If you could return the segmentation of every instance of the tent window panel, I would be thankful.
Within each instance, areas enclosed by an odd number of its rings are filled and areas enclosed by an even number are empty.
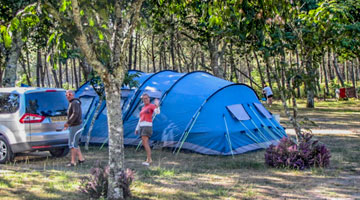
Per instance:
[[[254,103],[254,104],[256,108],[264,117],[268,118],[272,118],[272,116],[266,109],[262,104],[258,103]]]
[[[240,121],[248,120],[252,119],[250,117],[244,108],[243,105],[239,104],[236,104],[227,106],[226,107],[231,114],[234,118]]]
[[[80,97],[81,105],[82,113],[84,117],[85,118],[86,118],[89,112],[90,108],[93,103],[94,99],[94,97],[86,96],[82,97]]]

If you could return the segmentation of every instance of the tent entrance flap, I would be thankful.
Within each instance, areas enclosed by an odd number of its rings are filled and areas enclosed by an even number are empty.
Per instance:
[[[242,104],[236,104],[227,106],[226,107],[231,114],[234,118],[240,121],[249,120],[251,119],[249,115],[247,113]]]

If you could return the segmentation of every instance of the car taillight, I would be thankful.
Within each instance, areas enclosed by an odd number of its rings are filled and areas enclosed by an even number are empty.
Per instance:
[[[47,90],[44,92],[57,92],[57,90],[53,90],[49,89],[51,90]]]
[[[34,114],[26,113],[21,117],[20,122],[21,123],[41,123],[45,118],[46,117]]]

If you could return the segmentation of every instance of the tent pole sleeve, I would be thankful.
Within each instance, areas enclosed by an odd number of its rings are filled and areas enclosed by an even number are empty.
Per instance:
[[[286,136],[286,132],[285,131],[281,129],[279,130],[276,125],[275,125],[271,119],[267,119],[273,126],[276,130],[277,128],[277,131],[281,134],[279,135]]]
[[[177,154],[178,154],[182,147],[184,142],[185,142],[185,141],[187,137],[194,125],[200,113],[200,110],[196,115],[195,119],[191,121],[193,122],[192,123],[188,131],[184,132],[185,133],[181,136],[183,137],[184,135],[184,137],[181,142],[179,148],[178,146]],[[176,150],[175,148],[174,153]]]
[[[269,133],[270,136],[275,140],[280,139],[276,137],[272,132],[266,125],[254,110],[250,105],[249,107],[252,112],[253,112],[260,122]],[[277,135],[280,136],[281,139],[281,135]]]
[[[251,135],[250,135],[245,132],[245,133],[248,137],[254,141],[260,145],[258,146],[264,147],[262,148],[266,148],[266,145],[265,145],[259,141],[255,134],[253,133],[252,132],[244,123],[240,121],[240,122],[242,125],[243,126],[246,128]]]
[[[227,137],[228,142],[231,153],[233,158],[234,158],[234,154],[232,148],[231,139],[230,141],[230,136],[228,128],[226,119],[224,114],[223,113],[223,117],[226,129]]]
[[[259,130],[260,134],[259,134],[264,141],[265,142],[268,140],[265,136],[263,132],[261,130],[251,118],[250,120],[255,127]]]
[[[135,151],[139,151],[138,150],[142,144],[142,140],[140,140]]]
[[[99,149],[100,151],[108,141],[108,138],[106,138],[106,139],[103,143]]]

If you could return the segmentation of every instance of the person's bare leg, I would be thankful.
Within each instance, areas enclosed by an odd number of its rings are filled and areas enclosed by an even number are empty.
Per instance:
[[[77,150],[76,148],[77,152],[77,156],[79,161],[84,161],[85,160],[81,152],[80,148],[79,146]]]
[[[147,154],[147,158],[146,162],[151,163],[152,161],[151,154],[151,150],[149,144],[149,137],[147,136],[141,136],[143,145]]]
[[[269,100],[269,105],[271,108],[272,102],[272,97],[271,97],[267,99]]]
[[[77,155],[76,150],[75,148],[71,148],[71,162],[72,164],[76,164],[76,153]]]

